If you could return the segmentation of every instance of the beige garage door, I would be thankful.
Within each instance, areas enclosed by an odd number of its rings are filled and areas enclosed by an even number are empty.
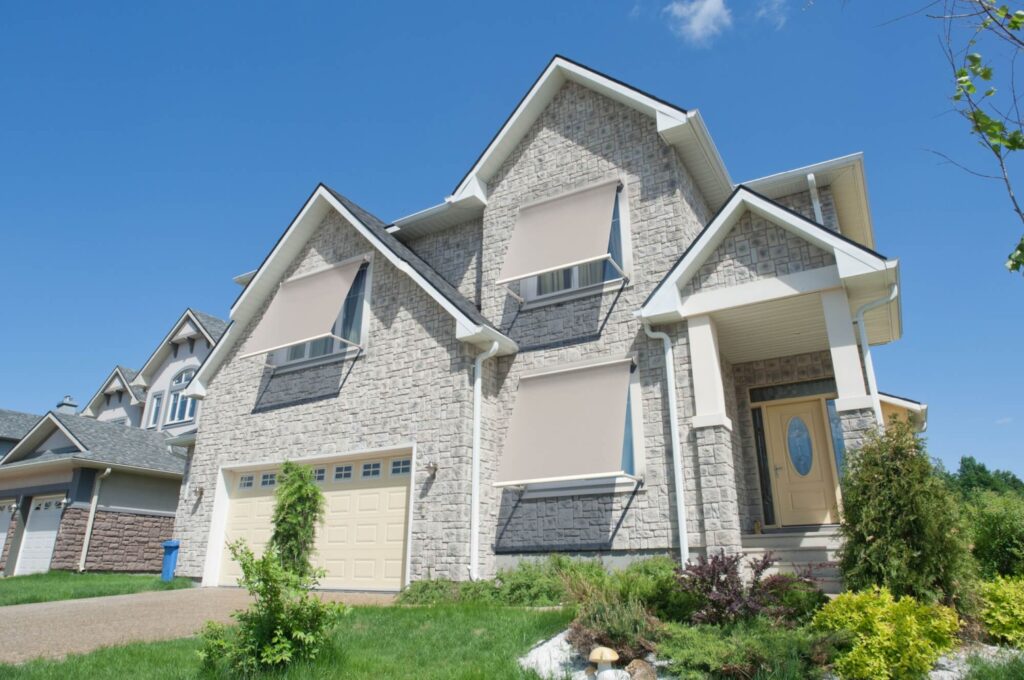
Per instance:
[[[384,458],[335,461],[312,466],[326,498],[325,522],[318,528],[314,563],[326,571],[320,587],[337,589],[397,590],[403,586],[406,546],[409,485],[411,464],[409,455]],[[276,469],[230,473],[226,481],[231,490],[225,535],[227,543],[243,538],[259,554],[270,538],[276,479]],[[221,564],[221,585],[236,585],[241,571],[225,548]]]

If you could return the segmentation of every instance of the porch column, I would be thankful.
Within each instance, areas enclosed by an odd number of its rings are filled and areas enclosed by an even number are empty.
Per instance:
[[[876,427],[877,422],[874,416],[873,401],[866,388],[865,381],[865,370],[862,365],[847,296],[844,289],[820,292],[838,396],[835,402],[836,410],[839,414],[845,449],[849,451],[857,448],[862,444],[867,433]]]
[[[720,553],[733,554],[742,551],[738,499],[735,479],[734,444],[731,419],[727,416],[724,387],[716,330],[712,319],[707,315],[687,318],[694,400],[694,414],[691,423],[695,438],[699,470],[699,495],[702,512],[705,548],[708,556]]]

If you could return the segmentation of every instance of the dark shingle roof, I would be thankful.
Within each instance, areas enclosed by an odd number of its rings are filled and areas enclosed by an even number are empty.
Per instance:
[[[322,185],[358,219],[396,256],[407,263],[462,313],[475,324],[496,328],[496,326],[486,319],[477,307],[413,251],[387,231],[387,224],[343,195],[327,186]]]
[[[212,315],[190,308],[191,312],[196,317],[216,343],[222,337],[228,326],[228,322]]]
[[[131,381],[137,376],[138,372],[123,365],[117,365],[117,369],[122,373],[135,399],[142,402],[146,401],[145,393],[142,388],[131,385]]]
[[[82,416],[50,412],[87,450],[73,454],[74,458],[93,462],[114,464],[180,474],[184,472],[185,454],[182,449],[170,450],[166,443],[166,435],[159,432],[129,427],[118,423],[104,422]]]
[[[0,409],[0,439],[20,440],[40,419],[40,416],[32,414],[2,409]]]

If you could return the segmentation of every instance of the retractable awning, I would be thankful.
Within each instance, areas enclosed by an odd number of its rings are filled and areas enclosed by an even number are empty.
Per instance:
[[[541,274],[595,261],[610,259],[609,245],[616,194],[620,184],[617,179],[557,197],[537,202],[520,208],[510,243],[497,284],[503,284]]]
[[[242,357],[254,356],[301,343],[328,337],[345,341],[334,334],[334,326],[338,319],[341,309],[362,264],[360,260],[292,278],[280,285],[264,315],[242,348]]]
[[[565,481],[622,477],[632,477],[631,462],[624,460],[628,397],[632,359],[621,359],[576,368],[557,370],[520,379],[515,405],[495,485],[499,487]]]

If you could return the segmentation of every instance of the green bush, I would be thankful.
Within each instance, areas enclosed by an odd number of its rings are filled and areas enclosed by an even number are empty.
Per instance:
[[[631,563],[627,568],[612,575],[617,588],[624,597],[635,599],[645,605],[652,614],[665,621],[687,621],[700,604],[696,599],[679,588],[677,579],[678,563],[668,556],[650,558]]]
[[[818,586],[809,579],[786,573],[779,573],[764,578],[759,585],[761,592],[760,598],[765,604],[762,615],[778,623],[803,624],[810,622],[816,612],[829,601],[827,597]]]
[[[829,663],[835,653],[833,636],[805,627],[792,628],[780,627],[767,619],[757,618],[729,626],[667,624],[657,645],[657,656],[669,662],[669,671],[683,680],[703,678],[784,678],[799,679],[821,677],[822,667]]]
[[[1024,576],[1024,496],[1013,493],[984,492],[977,495],[968,505],[968,513],[973,541],[973,552],[983,576],[990,578],[1000,575],[1007,576]]]
[[[885,587],[898,596],[909,595],[928,602],[937,601],[960,606],[972,580],[973,566],[956,499],[934,468],[926,453],[923,442],[906,423],[893,421],[883,433],[873,433],[862,447],[848,454],[843,490],[843,510],[841,528],[844,539],[840,565],[847,587],[855,591],[877,585]]]
[[[312,468],[298,465],[289,461],[284,463],[278,476],[273,515],[273,532],[269,544],[275,547],[283,565],[294,573],[304,576],[312,573],[310,559],[314,546],[316,529],[322,522],[325,510],[325,501],[322,491],[313,478]]]
[[[814,626],[820,630],[848,636],[850,648],[839,655],[834,667],[840,678],[861,680],[903,680],[923,677],[942,654],[952,649],[959,624],[956,612],[942,605],[922,603],[907,595],[896,600],[887,589],[874,587],[863,592],[842,594],[822,608],[813,619]]]
[[[981,587],[981,597],[982,601],[981,618],[991,636],[1016,647],[1024,648],[1024,578],[1011,578],[997,577],[994,581],[983,583]]]
[[[577,604],[577,616],[571,624],[567,640],[581,654],[588,654],[595,646],[605,646],[615,649],[623,663],[642,657],[654,649],[654,643],[660,624],[636,597],[626,597],[606,579],[589,580],[576,574],[569,586],[572,598]]]
[[[283,667],[293,662],[314,660],[331,637],[333,629],[349,610],[339,603],[325,603],[310,592],[316,581],[311,577],[297,574],[284,567],[275,547],[269,546],[261,558],[256,558],[242,540],[228,546],[232,556],[239,564],[243,574],[239,583],[248,590],[254,601],[250,609],[233,613],[238,624],[235,629],[209,621],[201,634],[202,641],[199,653],[205,667],[213,671],[225,665],[234,674],[248,677],[268,669]]]

